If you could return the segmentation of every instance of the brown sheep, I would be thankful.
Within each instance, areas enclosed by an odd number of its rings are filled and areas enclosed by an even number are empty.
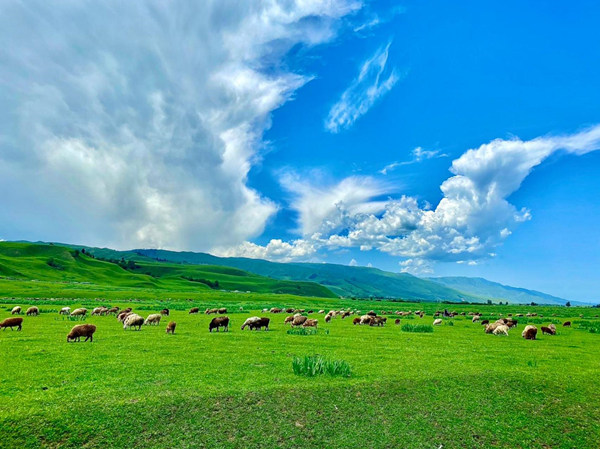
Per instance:
[[[373,317],[377,316],[376,312],[375,312],[371,310],[372,311],[367,312],[366,315],[373,316]]]
[[[90,342],[93,342],[93,335],[96,330],[96,326],[91,324],[83,324],[74,326],[70,332],[67,336],[67,342],[74,341],[79,342],[81,337],[85,337],[84,342],[90,340]]]
[[[489,324],[489,320],[485,319],[487,320],[482,320],[481,323],[481,325],[485,325]]]
[[[209,332],[212,332],[213,328],[214,330],[215,328],[218,333],[220,327],[224,327],[224,331],[228,331],[229,323],[230,319],[226,316],[219,316],[221,317],[217,317],[213,318],[209,324]]]
[[[563,327],[571,327],[571,322],[569,321],[565,321],[567,322],[563,323]]]
[[[199,313],[199,308],[197,307],[195,307],[190,309],[189,314],[195,314]]]
[[[16,315],[20,315],[22,311],[22,310],[20,306],[16,306],[12,309],[11,314],[13,315],[18,314]]]
[[[341,318],[342,319],[346,318],[346,317],[351,315],[351,312],[347,311],[346,311],[342,313]]]
[[[0,323],[0,329],[1,327],[3,331],[5,328],[10,327],[12,332],[13,328],[13,327],[17,327],[17,331],[18,331],[22,330],[22,326],[23,318],[17,317],[13,318],[7,318]]]
[[[328,323],[331,321],[332,317],[332,316],[329,312],[325,317],[325,322]]]
[[[219,308],[217,311],[218,314],[225,314],[227,313],[227,309],[225,308]]]
[[[294,317],[293,315],[290,315],[285,318],[284,323],[285,324],[291,323],[293,321]]]
[[[524,329],[522,333],[522,337],[528,340],[535,340],[536,338],[537,333],[537,329],[534,325],[529,325],[524,328]]]
[[[170,334],[174,334],[176,326],[176,322],[172,321],[170,321],[167,326],[166,331],[167,334],[172,333]]]
[[[120,312],[117,316],[117,320],[121,322],[124,322],[127,317],[132,314],[132,312],[128,312],[122,311],[124,312]]]
[[[361,320],[360,317],[355,317],[353,320],[353,325],[355,325],[360,324]]]
[[[396,325],[398,325],[402,322],[401,321],[400,319],[396,319],[395,322]]]
[[[216,314],[218,310],[219,309],[213,308],[211,309],[207,308],[205,312],[205,314],[209,315],[210,314]]]
[[[282,313],[282,309],[273,307],[273,308],[270,309],[270,313]],[[287,312],[290,313],[292,312]]]
[[[305,327],[312,327],[317,328],[318,324],[318,320],[316,319],[307,319],[303,324],[302,326]]]
[[[70,315],[71,316],[75,316],[84,317],[87,313],[87,309],[83,308],[79,308],[74,310],[73,310]]]
[[[374,317],[373,316],[370,324],[372,326],[383,326],[385,325],[387,321],[387,317],[377,316]]]
[[[286,311],[284,312],[289,313],[294,313],[294,309],[292,308],[288,308],[284,310]]]
[[[556,331],[548,327],[543,326],[541,327],[542,333],[542,334],[555,335],[556,335]]]
[[[34,306],[27,309],[26,314],[27,316],[31,316],[31,315],[35,316],[39,315],[39,308]]]
[[[267,332],[269,330],[270,318],[266,317],[262,317],[257,321],[255,321],[249,324],[250,331],[251,330],[260,330],[263,326]]]
[[[307,320],[307,317],[305,316],[299,315],[301,316],[294,316],[294,318],[291,324],[292,327],[299,326],[303,325]]]
[[[160,311],[160,313],[161,315],[168,316],[170,315],[170,312],[168,308],[165,308]]]
[[[108,315],[113,314],[117,315],[119,312],[120,308],[118,307],[113,307],[109,309],[108,309],[106,313]]]
[[[130,307],[127,308],[122,311],[123,312],[127,313],[132,312],[132,308]]]

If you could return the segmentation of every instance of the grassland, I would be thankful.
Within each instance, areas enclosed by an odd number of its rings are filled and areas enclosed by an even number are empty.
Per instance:
[[[480,326],[463,317],[448,319],[432,333],[406,333],[392,322],[381,328],[353,326],[351,320],[336,318],[327,325],[320,314],[320,331],[315,335],[289,335],[281,315],[273,315],[270,332],[239,331],[243,320],[264,306],[283,305],[311,308],[329,307],[337,300],[273,295],[223,293],[216,299],[209,291],[189,300],[50,299],[1,301],[0,318],[6,318],[13,305],[38,305],[43,312],[37,317],[25,317],[23,332],[0,331],[2,370],[0,378],[0,447],[30,448],[45,447],[142,447],[146,448],[181,447],[232,448],[262,447],[307,448],[385,447],[426,448],[503,447],[510,448],[597,448],[600,437],[600,404],[597,398],[600,336],[577,323],[597,323],[597,309],[534,308],[546,317],[530,321],[577,321],[572,329],[560,328],[557,336],[540,336],[538,341],[524,341],[517,330],[505,338],[484,334]],[[140,331],[125,331],[114,317],[90,317],[85,321],[99,327],[93,343],[66,343],[65,338],[74,323],[58,315],[60,306],[131,305],[144,316],[168,303],[178,327],[175,336],[165,335],[165,321],[158,327],[145,327]],[[316,376],[308,377],[293,374],[292,359],[316,354],[350,364],[351,377]],[[208,333],[209,316],[186,314],[191,305],[203,308],[220,304],[229,308],[232,325],[230,333]],[[381,302],[338,301],[338,307],[435,311],[436,304],[393,304]],[[486,315],[531,310],[510,306],[455,306],[454,310],[482,310]],[[431,315],[422,318],[403,318],[402,323],[431,324]]]

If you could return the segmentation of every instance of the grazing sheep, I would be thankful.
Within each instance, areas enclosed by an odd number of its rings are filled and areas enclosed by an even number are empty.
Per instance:
[[[22,311],[22,310],[20,306],[16,306],[12,309],[11,314],[13,315],[18,314],[16,315],[20,315]]]
[[[491,323],[485,326],[485,333],[490,334],[492,334],[495,330],[498,327],[505,324],[497,322],[496,322],[492,323]]]
[[[218,333],[220,327],[224,327],[224,331],[228,331],[229,323],[230,319],[226,316],[220,316],[218,317],[213,318],[209,324],[209,332],[212,332],[213,328],[214,330],[215,328]]]
[[[302,326],[305,327],[312,327],[317,328],[318,324],[318,320],[316,319],[307,319],[303,324]]]
[[[170,312],[168,308],[165,308],[160,311],[160,313],[161,315],[168,316],[170,315]]]
[[[489,324],[489,320],[485,319],[487,320],[482,320],[480,324],[482,325],[486,325]]]
[[[273,308],[270,309],[270,313],[281,313],[282,311],[282,309],[273,307]]]
[[[102,315],[105,310],[107,310],[107,308],[103,307],[97,307],[95,308],[94,308],[91,314],[93,316]]]
[[[144,323],[146,325],[159,325],[161,320],[162,316],[161,314],[150,314],[146,319]]]
[[[508,336],[508,331],[509,329],[507,325],[503,324],[501,324],[494,329],[493,334],[496,335],[503,335]]]
[[[543,326],[541,327],[542,333],[542,334],[555,335],[556,335],[556,330],[554,330],[548,327]]]
[[[249,325],[251,331],[252,330],[260,330],[263,326],[267,332],[269,330],[270,318],[266,317],[261,317],[258,321],[254,322]]]
[[[285,311],[287,313],[294,313],[294,309],[292,308],[286,308]]]
[[[509,328],[516,327],[517,327],[518,323],[518,321],[516,320],[510,320],[506,323]]]
[[[120,309],[119,307],[113,307],[109,309],[108,309],[106,313],[107,315],[112,314],[113,314],[117,315]]]
[[[244,330],[245,327],[250,326],[255,323],[259,322],[261,318],[256,316],[252,317],[247,318],[241,327],[241,330]],[[250,329],[252,329],[251,326]]]
[[[39,315],[39,308],[34,306],[27,309],[26,314],[28,316],[35,316]]]
[[[472,322],[474,323],[480,320],[480,316],[479,315],[475,315],[474,317],[473,315]]]
[[[127,308],[122,311],[123,312],[127,313],[132,312],[132,308],[130,307]]]
[[[537,331],[537,327],[536,327],[532,325],[527,325],[524,329],[522,333],[522,337],[528,340],[534,340],[536,339]]]
[[[400,319],[395,319],[395,324],[398,325],[402,322],[401,321]]]
[[[176,322],[170,321],[167,326],[166,329],[166,333],[169,334],[169,333],[174,334],[176,326]]]
[[[325,312],[325,311],[321,309],[321,310],[318,311],[319,314],[324,314]]]
[[[199,313],[199,308],[197,307],[195,307],[190,309],[189,314],[195,314]]]
[[[218,314],[226,314],[227,312],[227,308],[219,308],[217,311]]]
[[[205,314],[209,315],[210,314],[216,314],[218,310],[219,309],[213,308],[211,309],[207,308],[205,312]]]
[[[373,316],[373,317],[378,315],[376,314],[377,313],[372,310],[368,312],[367,311],[366,315]]]
[[[435,319],[433,323],[434,327],[436,325],[441,325],[442,323],[442,319],[438,319],[440,318],[436,319]]]
[[[59,312],[59,314],[64,315],[69,315],[71,312],[71,308],[69,307],[63,307]]]
[[[87,314],[87,309],[85,308],[79,308],[74,310],[73,310],[70,315],[70,316],[74,316],[83,317]]]
[[[23,318],[19,317],[15,317],[17,318],[7,318],[0,323],[0,329],[1,327],[3,331],[5,328],[10,327],[12,332],[13,328],[13,327],[17,327],[17,331],[18,331],[22,330],[22,326]]]
[[[132,312],[128,312],[122,311],[124,312],[119,313],[117,317],[117,320],[123,323],[128,316],[132,314]]]
[[[387,317],[377,316],[373,317],[372,317],[370,325],[373,326],[377,325],[378,326],[383,326],[385,325],[387,321]]]
[[[556,331],[556,327],[552,322],[548,327],[554,331],[555,333]]]
[[[93,342],[93,335],[96,330],[96,326],[91,324],[83,324],[74,326],[70,332],[67,336],[67,342],[74,341],[79,342],[81,337],[85,337],[84,342],[90,340],[90,342]]]
[[[330,313],[328,313],[325,317],[325,322],[328,323],[331,321],[333,315]]]
[[[360,325],[364,325],[366,324],[371,325],[373,318],[371,315],[364,315],[360,317]]]
[[[567,322],[563,323],[563,327],[571,327],[571,322],[569,321],[565,321]]]
[[[292,322],[294,318],[294,316],[290,315],[286,317],[284,321],[284,324],[287,324]]]
[[[359,317],[355,317],[353,320],[353,325],[355,325],[360,324],[361,320],[361,318]]]
[[[351,312],[350,311],[346,311],[342,313],[341,318],[341,319],[345,319],[346,317],[351,315]]]
[[[304,325],[303,324],[307,321],[307,317],[305,316],[300,315],[298,316],[294,316],[294,318],[291,324],[292,327]]]
[[[137,327],[137,330],[140,330],[144,323],[144,318],[137,314],[133,313],[132,313],[125,318],[123,328],[124,330],[129,328],[133,328]]]

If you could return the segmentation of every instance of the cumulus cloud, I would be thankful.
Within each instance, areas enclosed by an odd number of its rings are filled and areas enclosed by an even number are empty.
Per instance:
[[[259,235],[278,206],[247,185],[248,171],[260,158],[262,133],[270,126],[270,113],[283,104],[310,78],[289,72],[280,61],[287,51],[296,44],[315,45],[335,37],[340,17],[359,9],[360,3],[348,0],[314,1],[216,1],[70,2],[4,1],[0,18],[0,80],[0,187],[5,214],[1,232],[18,229],[22,234],[48,239],[123,247],[144,246],[206,250],[216,246],[230,246]]]
[[[495,249],[508,237],[519,224],[532,218],[527,208],[518,209],[506,199],[518,189],[531,170],[556,151],[579,155],[600,149],[600,124],[572,135],[540,137],[526,142],[517,138],[508,140],[498,139],[466,152],[453,162],[450,171],[454,174],[440,185],[443,197],[434,209],[412,197],[404,196],[382,202],[373,200],[374,196],[382,194],[381,189],[365,190],[358,196],[333,195],[324,203],[335,204],[326,215],[313,214],[310,206],[314,200],[316,205],[322,199],[320,195],[312,195],[310,188],[297,189],[300,194],[297,206],[300,223],[310,223],[310,226],[301,226],[303,237],[292,243],[288,255],[294,246],[310,244],[312,254],[322,249],[355,248],[366,251],[375,249],[401,258],[401,270],[418,274],[431,272],[433,264],[439,261],[476,264],[478,260],[495,256]],[[340,186],[359,186],[366,181],[352,176],[331,187],[330,191],[338,191]]]
[[[394,86],[399,78],[395,70],[386,71],[391,40],[386,46],[379,49],[368,59],[362,64],[359,74],[342,94],[340,98],[332,107],[325,122],[325,128],[334,134],[352,126],[358,119],[369,111],[379,99],[389,92]]]

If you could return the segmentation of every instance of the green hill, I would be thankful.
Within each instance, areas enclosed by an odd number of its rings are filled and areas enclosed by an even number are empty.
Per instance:
[[[7,242],[0,242],[0,277],[21,280],[31,280],[68,283],[84,283],[132,288],[153,288],[164,290],[194,291],[215,289],[235,291],[246,291],[258,293],[271,293],[292,294],[302,296],[335,297],[337,296],[325,287],[316,283],[291,281],[272,279],[238,269],[220,266],[194,265],[185,265],[173,263],[162,263],[138,256],[135,263],[116,263],[99,259],[100,255],[88,249],[84,253],[77,248],[51,244],[39,244]],[[108,250],[102,253],[102,257],[121,260],[121,253]]]

